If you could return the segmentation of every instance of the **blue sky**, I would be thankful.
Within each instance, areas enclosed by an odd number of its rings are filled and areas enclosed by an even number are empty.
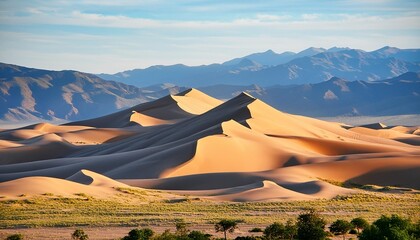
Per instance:
[[[391,0],[321,0],[317,1],[305,0],[284,1],[278,0],[224,0],[138,0],[88,0],[84,1],[44,0],[0,0],[0,61],[32,67],[60,70],[71,69],[96,73],[111,73],[136,68],[142,68],[157,64],[166,65],[179,63],[194,65],[217,63],[256,52],[261,52],[271,49],[277,52],[292,51],[297,52],[309,47],[349,47],[371,51],[387,45],[402,48],[420,48],[420,0],[395,1]]]

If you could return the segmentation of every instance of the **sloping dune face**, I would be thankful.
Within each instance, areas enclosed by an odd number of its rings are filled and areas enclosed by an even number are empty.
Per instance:
[[[155,101],[139,105],[104,117],[58,126],[41,124],[25,128],[0,132],[0,182],[0,195],[10,195],[11,185],[21,181],[43,186],[53,178],[56,182],[65,179],[66,183],[94,187],[105,187],[123,183],[132,186],[172,191],[207,197],[211,199],[227,201],[269,201],[302,200],[321,198],[331,198],[339,194],[350,194],[355,191],[332,185],[328,182],[348,182],[362,184],[388,185],[420,189],[420,155],[418,127],[389,127],[373,128],[369,126],[343,128],[340,124],[284,113],[245,93],[223,103],[194,89],[190,89],[177,95],[171,95]],[[41,180],[34,176],[45,176]]]

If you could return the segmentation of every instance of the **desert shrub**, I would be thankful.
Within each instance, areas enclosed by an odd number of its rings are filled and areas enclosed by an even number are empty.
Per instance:
[[[327,234],[324,229],[326,224],[325,220],[319,216],[319,214],[314,210],[309,210],[308,212],[301,214],[298,216],[297,225],[297,235],[298,239],[303,240],[322,240],[326,239]]]
[[[264,239],[271,240],[279,239],[283,239],[284,237],[285,231],[285,227],[283,224],[275,222],[275,223],[272,224],[268,226],[264,229]]]
[[[183,237],[187,237],[187,236],[189,232],[189,230],[187,228],[187,223],[186,223],[182,220],[178,220],[180,221],[177,221],[175,225],[176,229],[176,235],[179,236]]]
[[[141,229],[135,229],[131,230],[128,234],[128,236],[123,237],[122,240],[149,240],[154,234],[153,230],[152,230],[149,228],[145,228]]]
[[[334,221],[329,228],[331,233],[335,234],[336,235],[343,235],[343,239],[345,240],[345,237],[348,232],[353,228],[353,225],[349,222],[345,220],[337,219],[339,220]]]
[[[363,230],[359,237],[360,240],[382,239],[395,240],[411,240],[418,239],[414,232],[410,231],[413,229],[413,225],[410,220],[402,218],[396,215],[392,215],[391,217],[385,216],[383,215],[378,219],[369,227]]]
[[[9,235],[6,239],[7,240],[23,240],[24,238],[25,237],[21,234],[11,234],[13,235]]]
[[[71,234],[72,239],[77,240],[88,240],[89,238],[87,234],[81,229],[76,229],[72,234],[72,236]]]
[[[189,238],[193,240],[208,240],[212,237],[210,236],[212,235],[204,233],[200,231],[196,231],[195,230],[191,231],[188,235]]]
[[[357,230],[355,229],[351,229],[349,232],[349,234],[358,234]]]
[[[264,231],[260,228],[254,228],[250,230],[248,231],[250,232],[262,232]]]
[[[239,236],[234,239],[236,240],[257,240],[258,238],[251,236]]]
[[[290,219],[286,222],[285,226],[285,230],[284,237],[287,239],[294,239],[296,237],[297,233],[297,225],[293,222],[294,221]]]
[[[172,240],[185,239],[183,238],[178,236],[170,232],[170,230],[165,230],[163,233],[154,237],[153,240]]]

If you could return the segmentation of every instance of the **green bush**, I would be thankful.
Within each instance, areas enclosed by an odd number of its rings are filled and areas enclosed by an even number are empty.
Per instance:
[[[264,239],[271,240],[280,239],[284,239],[285,237],[285,227],[283,224],[275,222],[275,223],[272,224],[268,226],[264,229]]]
[[[353,226],[357,229],[357,233],[359,233],[361,229],[362,230],[370,226],[369,225],[369,224],[364,218],[358,217],[351,220],[351,224],[353,224]]]
[[[78,240],[88,240],[89,238],[87,234],[81,229],[76,229],[71,236],[73,238],[71,239]]]
[[[393,215],[390,217],[383,215],[378,219],[369,227],[363,230],[359,237],[360,240],[384,239],[391,240],[413,240],[418,239],[418,235],[413,231],[414,226],[410,220],[402,218],[396,215]]]
[[[258,238],[251,236],[239,236],[234,239],[236,240],[257,240]]]
[[[264,231],[260,228],[254,228],[248,231],[251,232],[255,232],[253,233],[258,232],[262,232]]]
[[[21,234],[12,234],[14,235],[10,235],[5,239],[8,240],[23,240],[24,238],[25,237]]]
[[[154,234],[153,230],[152,230],[149,228],[145,228],[141,229],[135,229],[131,230],[128,234],[128,236],[123,237],[122,240],[149,240]]]
[[[298,239],[303,240],[322,240],[326,239],[327,233],[324,229],[326,224],[325,220],[319,216],[319,214],[314,210],[309,210],[308,212],[301,214],[298,216],[297,227],[297,235]]]
[[[329,228],[331,233],[335,234],[336,235],[343,235],[343,239],[345,240],[345,237],[348,232],[353,228],[353,225],[349,222],[345,220],[337,219],[339,220],[334,221]]]
[[[193,240],[208,240],[212,237],[210,236],[212,235],[208,234],[198,231],[192,230],[194,231],[191,231],[188,235],[189,238]]]
[[[169,231],[171,230],[165,230],[163,233],[154,237],[153,240],[173,240],[184,239],[181,237],[177,236],[174,234]]]

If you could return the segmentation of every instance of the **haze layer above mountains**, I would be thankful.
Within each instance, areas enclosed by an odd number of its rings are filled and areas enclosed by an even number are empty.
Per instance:
[[[403,50],[397,48],[385,47],[372,52],[345,48],[322,49],[318,48],[310,48],[299,53],[288,52],[280,54],[269,51],[234,59],[221,64],[213,64],[204,66],[190,67],[183,65],[159,66],[122,72],[114,75],[100,74],[96,75],[74,71],[52,71],[28,68],[9,64],[0,64],[0,121],[82,120],[108,114],[141,103],[150,101],[169,94],[174,94],[194,86],[215,97],[224,100],[229,99],[244,91],[254,95],[280,110],[295,114],[318,117],[371,115],[372,116],[414,114],[420,114],[420,50],[416,49]],[[103,79],[110,79],[116,81],[108,81]]]

